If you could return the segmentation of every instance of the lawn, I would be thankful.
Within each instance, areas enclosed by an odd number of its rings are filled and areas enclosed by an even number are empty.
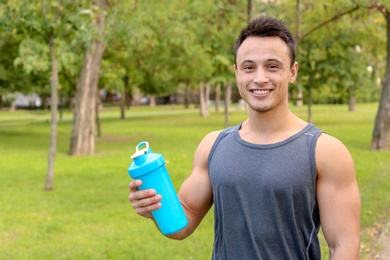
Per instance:
[[[213,213],[209,213],[194,234],[184,241],[174,241],[166,238],[159,233],[151,222],[136,215],[127,199],[129,178],[127,171],[136,145],[142,141],[148,141],[153,151],[164,155],[167,168],[177,190],[190,171],[194,150],[204,135],[211,131],[224,128],[223,112],[214,112],[208,117],[202,119],[196,109],[185,110],[176,106],[161,106],[154,109],[143,107],[134,107],[127,111],[127,119],[119,120],[119,108],[107,108],[102,111],[102,136],[96,139],[96,155],[83,157],[68,157],[71,126],[71,114],[66,110],[58,128],[58,142],[55,166],[54,191],[44,192],[49,143],[50,115],[49,111],[0,111],[0,259],[210,259],[213,245]],[[362,201],[362,259],[367,259],[376,249],[375,243],[383,226],[390,216],[390,203],[388,199],[390,167],[390,152],[370,152],[371,137],[377,105],[373,104],[357,105],[357,112],[349,113],[346,106],[313,106],[313,123],[345,143],[354,158]],[[229,120],[231,126],[246,119],[245,112],[232,109]],[[307,107],[290,107],[302,119],[307,119]],[[324,251],[324,260],[328,253]]]

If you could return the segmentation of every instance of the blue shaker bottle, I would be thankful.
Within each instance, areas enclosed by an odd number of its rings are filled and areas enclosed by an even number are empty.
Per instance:
[[[162,206],[157,210],[151,212],[161,232],[165,235],[173,234],[184,228],[188,223],[188,221],[165,166],[165,160],[161,154],[153,153],[149,146],[148,142],[142,142],[137,145],[135,153],[131,157],[133,161],[128,169],[128,172],[131,178],[142,180],[142,185],[138,188],[142,190],[149,189],[155,189],[157,193],[162,196],[161,204]]]

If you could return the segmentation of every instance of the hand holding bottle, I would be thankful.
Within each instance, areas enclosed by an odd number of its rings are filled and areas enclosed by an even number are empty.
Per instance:
[[[140,142],[136,148],[136,152],[130,157],[134,160],[128,170],[130,177],[134,179],[129,185],[131,193],[128,199],[133,203],[133,207],[139,215],[149,218],[153,217],[161,232],[166,235],[175,233],[187,226],[188,221],[168,173],[165,167],[165,160],[161,154],[157,154],[152,152],[147,142]],[[142,146],[146,148],[141,149]]]
[[[158,193],[157,195],[155,189],[143,190],[139,190],[139,188],[142,184],[142,180],[134,180],[130,182],[129,187],[130,190],[129,201],[132,202],[132,206],[138,215],[140,215],[146,218],[153,218],[152,211],[160,208],[161,206],[160,202],[162,198]]]

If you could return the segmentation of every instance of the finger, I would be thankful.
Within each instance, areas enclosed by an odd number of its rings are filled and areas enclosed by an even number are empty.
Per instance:
[[[162,198],[161,195],[157,195],[152,197],[139,200],[136,200],[132,201],[132,205],[136,213],[147,218],[153,218],[153,216],[151,212],[160,208],[161,208],[161,202],[160,202]]]
[[[141,200],[152,197],[156,195],[156,191],[153,189],[150,189],[146,190],[139,190],[131,191],[129,196],[129,200],[133,202],[136,201]]]
[[[138,188],[139,187],[142,185],[142,181],[140,180],[134,180],[129,183],[129,187],[130,191],[136,191]]]
[[[137,208],[135,208],[136,213],[145,217],[149,218],[153,218],[151,212],[160,208],[161,208],[161,203],[155,203],[157,204],[153,204],[147,207]]]
[[[146,208],[156,204],[161,204],[160,202],[162,198],[162,196],[160,195],[154,195],[156,196],[141,198],[143,199],[135,199],[131,200],[133,208]]]

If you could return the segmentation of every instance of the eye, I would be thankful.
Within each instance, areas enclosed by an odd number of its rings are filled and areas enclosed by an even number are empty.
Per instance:
[[[275,64],[269,64],[271,65],[267,65],[267,70],[274,71],[278,70],[279,68],[279,66]]]
[[[243,68],[243,70],[249,72],[247,71],[252,71],[256,68],[252,65],[244,65]]]

